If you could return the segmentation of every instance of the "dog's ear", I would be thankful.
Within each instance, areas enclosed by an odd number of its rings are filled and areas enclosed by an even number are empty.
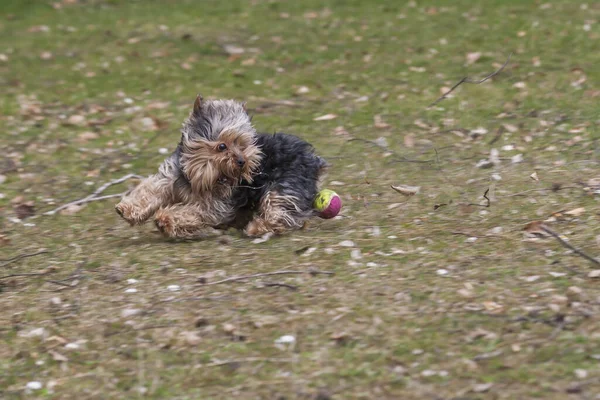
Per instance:
[[[203,98],[199,93],[194,103],[193,110],[193,114],[196,115],[200,115],[201,113],[203,102]]]
[[[247,106],[247,102],[242,102],[242,107],[245,113],[248,114]]]

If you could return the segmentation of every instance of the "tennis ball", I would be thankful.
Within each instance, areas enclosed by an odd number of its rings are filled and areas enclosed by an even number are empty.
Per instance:
[[[331,190],[327,189],[322,189],[316,196],[313,205],[314,209],[318,212],[318,216],[325,219],[330,219],[336,216],[339,212],[341,208],[342,204],[340,196],[335,192]]]

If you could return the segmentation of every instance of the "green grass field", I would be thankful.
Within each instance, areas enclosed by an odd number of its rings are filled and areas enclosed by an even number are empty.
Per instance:
[[[1,0],[0,7],[0,308],[0,397],[66,399],[471,399],[598,399],[600,395],[600,267],[566,248],[555,237],[522,230],[537,220],[590,256],[600,255],[600,68],[600,6],[597,2],[492,0],[488,1],[249,1]],[[235,231],[201,241],[174,242],[163,239],[152,224],[130,229],[113,210],[118,198],[91,202],[50,215],[44,214],[70,201],[85,198],[106,183],[129,174],[150,175],[179,140],[179,128],[198,92],[207,98],[233,98],[246,101],[259,131],[294,133],[306,139],[333,165],[324,185],[339,192],[344,202],[341,219],[313,221],[305,230],[257,243]],[[480,85],[462,84],[445,100],[427,107],[463,77],[481,78],[498,69],[512,52],[511,60],[499,74]],[[213,284],[225,278],[287,270],[306,273],[271,275]],[[110,186],[102,195],[122,193],[136,183],[130,180]],[[420,186],[419,194],[406,198],[390,185]],[[290,343],[276,343],[284,335],[294,336]]]

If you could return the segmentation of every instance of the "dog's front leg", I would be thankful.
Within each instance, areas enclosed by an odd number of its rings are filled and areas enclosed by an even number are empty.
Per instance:
[[[169,206],[160,208],[156,213],[154,218],[156,226],[164,236],[172,238],[192,239],[205,237],[215,233],[214,227],[227,223],[232,218],[233,210],[223,206],[216,208],[206,204],[176,204]]]
[[[173,183],[171,179],[159,173],[145,179],[128,194],[123,197],[120,203],[115,206],[116,212],[132,225],[142,224],[156,212],[160,207],[168,204],[172,201],[173,193]]]

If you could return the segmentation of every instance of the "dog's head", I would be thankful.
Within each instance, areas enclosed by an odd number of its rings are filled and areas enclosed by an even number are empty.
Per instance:
[[[198,96],[188,119],[184,122],[182,132],[182,150],[181,163],[183,171],[189,179],[193,191],[197,193],[235,187],[243,180],[251,183],[253,173],[259,166],[262,155],[256,144],[256,132],[247,113],[244,104],[231,100],[204,100]]]

